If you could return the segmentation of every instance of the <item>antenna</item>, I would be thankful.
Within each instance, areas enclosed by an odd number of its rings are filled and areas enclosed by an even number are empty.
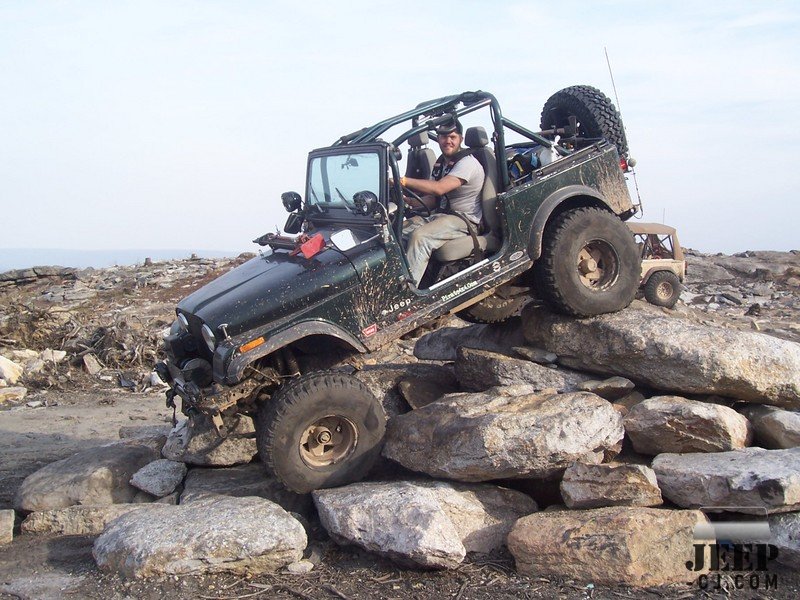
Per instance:
[[[606,48],[604,45],[604,51],[608,68],[617,105],[617,109],[621,114],[621,106],[619,100],[612,69],[609,56]]]

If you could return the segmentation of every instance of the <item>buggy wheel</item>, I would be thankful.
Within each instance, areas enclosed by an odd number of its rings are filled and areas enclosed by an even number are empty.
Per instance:
[[[560,312],[574,316],[583,317],[618,311],[630,304],[639,286],[641,262],[633,236],[623,222],[613,214],[600,208],[586,207],[567,211],[559,215],[545,229],[542,252],[534,267],[534,273],[538,289],[546,302]]]
[[[332,372],[319,372],[297,378],[284,385],[267,401],[260,406],[256,421],[257,443],[260,457],[267,467],[288,489],[300,493],[306,493],[316,489],[340,486],[360,480],[365,476],[379,455],[382,446],[386,423],[386,415],[381,404],[361,381],[350,375]]]
[[[558,91],[549,98],[543,107],[540,124],[542,130],[566,127],[569,123],[569,117],[574,114],[579,124],[577,135],[583,138],[604,138],[615,145],[620,157],[627,156],[628,146],[621,116],[609,98],[598,89],[585,85],[576,85]]]
[[[653,305],[665,307],[669,308],[673,308],[679,299],[682,288],[681,282],[676,274],[670,271],[658,271],[650,276],[644,288],[644,295],[646,300]]]

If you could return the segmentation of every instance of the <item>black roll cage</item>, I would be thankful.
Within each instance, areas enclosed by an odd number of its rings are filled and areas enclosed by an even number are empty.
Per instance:
[[[379,141],[379,136],[392,127],[411,119],[412,127],[393,141],[392,145],[397,146],[415,134],[435,129],[438,125],[451,119],[453,115],[457,117],[471,113],[488,106],[494,128],[492,139],[497,165],[497,172],[501,179],[501,192],[509,189],[510,185],[509,175],[505,162],[505,127],[543,146],[554,147],[563,156],[569,152],[542,136],[503,116],[497,99],[491,93],[480,91],[473,91],[444,97],[420,103],[413,109],[341,137],[332,144],[331,148]]]

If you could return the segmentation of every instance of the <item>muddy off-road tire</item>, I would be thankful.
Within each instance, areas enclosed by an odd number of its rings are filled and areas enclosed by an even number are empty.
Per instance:
[[[604,138],[615,145],[620,156],[627,156],[628,146],[621,116],[609,98],[598,89],[585,85],[576,85],[558,91],[549,98],[543,107],[540,124],[542,130],[564,127],[569,124],[569,116],[574,115],[579,123],[578,136],[585,138]]]
[[[669,308],[673,308],[679,299],[682,289],[681,281],[676,274],[670,271],[658,271],[650,276],[644,288],[644,295],[646,300],[653,305],[665,307]]]
[[[534,274],[539,293],[548,304],[559,312],[578,317],[586,317],[621,310],[631,303],[639,286],[641,261],[633,236],[623,222],[609,211],[593,207],[585,207],[567,211],[557,216],[545,229],[541,257],[536,261]]]
[[[302,376],[287,383],[259,408],[256,420],[256,436],[259,455],[269,471],[289,489],[299,493],[306,493],[318,489],[345,485],[363,479],[379,455],[382,447],[387,418],[382,405],[362,382],[348,374],[332,372],[319,372]]]
[[[526,301],[524,297],[505,298],[497,295],[492,295],[456,313],[458,317],[470,323],[483,324],[501,323],[507,320],[516,314]]]

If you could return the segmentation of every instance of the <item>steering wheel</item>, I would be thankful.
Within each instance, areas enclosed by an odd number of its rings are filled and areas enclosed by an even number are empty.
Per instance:
[[[406,204],[406,213],[413,215],[419,215],[425,217],[431,217],[431,209],[423,202],[421,197],[415,192],[406,187],[402,187],[401,190],[403,194],[408,196],[420,203],[420,207],[412,207]]]

